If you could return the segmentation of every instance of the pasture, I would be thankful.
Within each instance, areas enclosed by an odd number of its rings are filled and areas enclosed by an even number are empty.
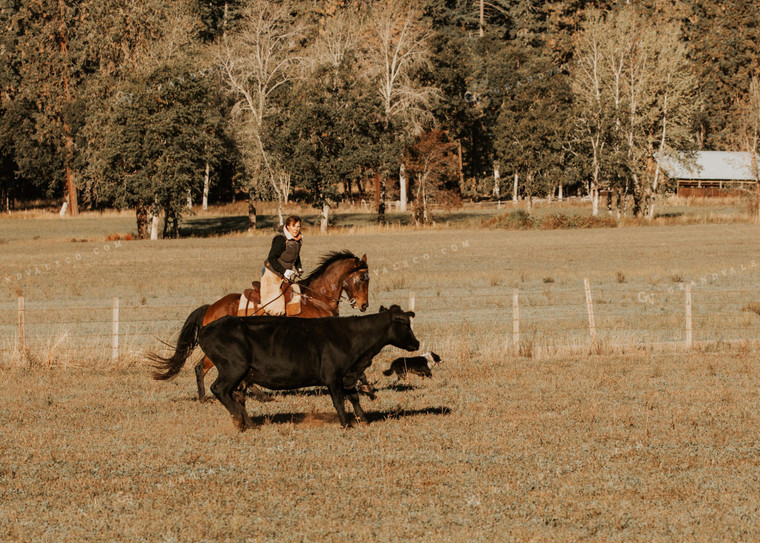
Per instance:
[[[372,423],[342,430],[328,396],[317,389],[277,394],[275,403],[247,402],[257,428],[238,435],[221,404],[195,402],[194,355],[174,382],[152,382],[142,354],[175,339],[182,321],[195,307],[239,290],[258,277],[271,232],[148,242],[106,240],[108,234],[133,230],[132,216],[69,218],[1,219],[0,310],[0,539],[14,541],[107,540],[165,541],[354,540],[518,540],[755,540],[760,538],[758,344],[760,316],[750,308],[760,300],[757,224],[683,224],[605,229],[512,232],[479,229],[472,218],[420,232],[400,227],[342,229],[325,236],[307,229],[303,255],[307,271],[329,250],[347,249],[369,256],[371,311],[394,302],[407,308],[413,293],[416,313],[414,328],[425,349],[434,349],[445,361],[430,381],[413,378],[401,385],[381,373],[400,352],[387,347],[367,373],[380,389],[377,401],[361,400]],[[118,361],[81,329],[109,329],[107,310],[114,295],[121,299],[124,337]],[[28,301],[28,353],[21,357],[13,350],[17,295]],[[691,284],[694,310],[694,344],[684,347],[684,288]],[[583,279],[591,283],[599,344],[590,345]],[[513,345],[513,289],[519,290],[520,345]]]

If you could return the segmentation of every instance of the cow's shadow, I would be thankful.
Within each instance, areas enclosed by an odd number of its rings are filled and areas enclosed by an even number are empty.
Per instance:
[[[273,415],[251,415],[250,417],[255,428],[267,424],[291,424],[314,427],[325,425],[339,425],[337,413],[322,412],[318,413],[311,412],[301,413],[280,413]],[[405,409],[399,408],[381,411],[366,411],[367,418],[370,423],[380,422],[390,420],[395,420],[422,415],[447,415],[451,413],[451,408],[443,406],[418,409]],[[347,413],[351,425],[360,425],[352,412]]]
[[[325,387],[313,387],[311,388],[295,389],[289,390],[267,391],[272,397],[279,397],[302,396],[312,397],[329,396],[329,390]],[[378,386],[374,384],[376,392],[388,390],[399,392],[405,392],[421,388],[412,384],[400,382],[384,386]],[[245,394],[249,398],[256,399],[250,391]]]

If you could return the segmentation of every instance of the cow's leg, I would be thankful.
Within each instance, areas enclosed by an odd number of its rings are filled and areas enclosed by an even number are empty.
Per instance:
[[[245,406],[246,400],[246,382],[245,380],[233,391],[232,395],[233,399],[237,402],[241,410],[243,417],[243,422],[244,428],[254,428],[253,422],[250,417],[247,411]]]
[[[274,397],[272,395],[268,394],[262,390],[256,385],[251,383],[246,385],[248,390],[253,396],[256,400],[263,403],[268,402],[274,401]]]
[[[217,367],[219,376],[211,386],[211,390],[228,411],[232,417],[233,423],[238,430],[242,432],[246,429],[246,425],[250,420],[244,406],[240,401],[241,394],[235,390],[246,375],[248,368],[242,365],[236,365],[230,364],[221,368]]]
[[[360,422],[367,423],[369,422],[367,418],[365,413],[360,404],[360,400],[358,391],[355,387],[354,389],[346,389],[344,392],[347,396],[353,406],[354,412],[357,418]]]
[[[363,372],[359,377],[359,382],[362,383],[358,385],[357,390],[362,393],[368,396],[370,400],[376,400],[376,389],[370,384],[365,372]]]
[[[203,358],[195,367],[196,378],[198,391],[198,402],[204,402],[208,400],[206,396],[204,381],[205,376],[214,364],[208,357],[204,356]]]
[[[339,419],[341,425],[345,428],[349,427],[347,415],[345,409],[345,398],[344,391],[341,380],[338,378],[338,382],[334,383],[328,387],[333,404],[337,412]]]

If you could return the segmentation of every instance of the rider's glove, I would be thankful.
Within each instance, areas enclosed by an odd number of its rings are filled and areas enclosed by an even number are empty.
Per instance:
[[[296,274],[294,270],[289,269],[284,272],[284,276],[286,280],[291,281],[294,279]]]

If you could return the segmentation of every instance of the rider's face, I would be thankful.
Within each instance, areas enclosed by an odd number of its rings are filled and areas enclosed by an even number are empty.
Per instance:
[[[287,227],[289,231],[292,236],[296,237],[299,235],[301,228],[301,222],[297,222],[292,224],[287,226]]]

